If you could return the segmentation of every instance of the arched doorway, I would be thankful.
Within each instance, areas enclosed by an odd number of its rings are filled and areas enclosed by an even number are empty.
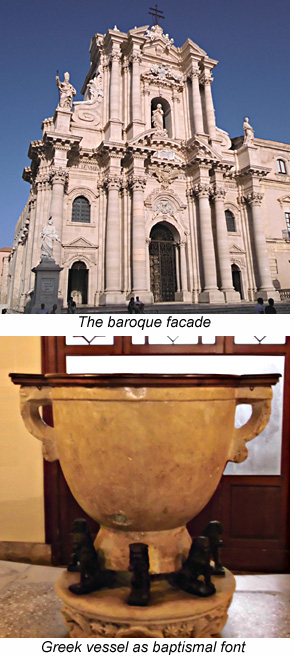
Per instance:
[[[150,267],[150,282],[151,290],[153,294],[155,302],[175,301],[175,293],[177,288],[176,283],[176,265],[174,237],[170,229],[163,224],[157,224],[152,229],[150,235],[151,240],[149,245]]]
[[[239,292],[241,299],[243,298],[242,288],[241,279],[241,272],[239,268],[236,264],[232,264],[232,276],[233,286],[235,290],[235,291]]]
[[[75,261],[69,271],[68,286],[68,300],[72,296],[76,304],[87,304],[88,300],[88,270],[86,264],[82,261]]]

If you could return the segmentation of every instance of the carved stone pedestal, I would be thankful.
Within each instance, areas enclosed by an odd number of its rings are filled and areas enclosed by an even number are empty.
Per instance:
[[[49,258],[42,257],[40,263],[32,269],[36,276],[34,288],[33,304],[32,306],[31,313],[35,313],[39,311],[42,302],[44,303],[48,312],[50,312],[54,304],[60,305],[58,298],[59,276],[63,268],[58,265],[53,258]]]
[[[79,574],[63,572],[55,586],[57,594],[63,602],[63,615],[71,638],[140,638],[209,638],[217,635],[227,622],[227,611],[232,599],[235,588],[235,580],[230,571],[226,570],[226,576],[221,578],[213,577],[212,580],[216,588],[216,593],[208,598],[200,598],[181,591],[174,590],[165,580],[151,581],[151,599],[148,607],[129,607],[126,602],[129,592],[129,586],[118,586],[118,588],[106,589],[86,595],[78,596],[68,590],[69,585],[79,581]]]

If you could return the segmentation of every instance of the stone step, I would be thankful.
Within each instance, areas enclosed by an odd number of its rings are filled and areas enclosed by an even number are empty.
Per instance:
[[[144,314],[218,314],[254,314],[255,303],[242,302],[238,304],[215,305],[213,304],[195,304],[173,303],[145,304]],[[95,307],[83,305],[77,307],[76,314],[128,314],[127,305],[111,305]],[[278,314],[290,314],[290,303],[287,301],[274,304]]]

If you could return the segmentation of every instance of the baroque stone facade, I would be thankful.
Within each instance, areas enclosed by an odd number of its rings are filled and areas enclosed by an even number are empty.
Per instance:
[[[24,177],[31,185],[29,200],[17,224],[7,280],[7,304],[21,311],[27,307],[34,284],[34,269],[40,260],[40,233],[51,215],[61,243],[54,242],[53,256],[61,268],[59,295],[65,305],[71,294],[78,304],[93,306],[124,303],[132,296],[138,295],[146,303],[165,301],[191,303],[226,303],[255,300],[257,296],[279,298],[278,288],[289,288],[289,147],[285,144],[255,138],[247,116],[244,122],[244,137],[233,138],[216,126],[212,91],[212,71],[217,63],[189,39],[178,49],[159,25],[145,26],[122,33],[116,27],[105,34],[95,34],[90,43],[91,65],[82,89],[83,101],[73,102],[75,91],[66,72],[63,82],[56,78],[60,99],[54,118],[44,119],[42,139],[32,142],[29,151],[32,166],[24,168]]]

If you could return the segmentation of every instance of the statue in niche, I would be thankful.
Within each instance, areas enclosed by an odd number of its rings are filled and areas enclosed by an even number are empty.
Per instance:
[[[164,128],[163,125],[163,119],[164,113],[161,104],[157,104],[157,108],[152,112],[152,123],[155,129],[161,132],[162,132]]]
[[[147,606],[149,601],[150,593],[149,561],[148,549],[148,545],[141,543],[134,543],[129,545],[130,555],[130,562],[129,569],[132,573],[131,587],[131,591],[128,598],[127,603],[132,606]]]
[[[41,259],[46,258],[53,259],[53,244],[55,240],[61,243],[61,241],[57,233],[55,226],[53,224],[53,220],[51,215],[48,220],[48,224],[41,229],[40,236],[41,240],[40,244],[41,254]]]
[[[66,71],[64,74],[64,82],[60,82],[58,74],[56,76],[56,83],[60,93],[59,108],[67,108],[71,109],[73,96],[77,95],[74,87],[69,83],[70,74]]]
[[[102,570],[98,558],[86,520],[82,518],[79,518],[74,521],[73,528],[73,552],[71,556],[71,560],[68,566],[68,572],[80,572],[80,583],[69,585],[69,590],[76,595],[83,595],[108,586],[112,586],[114,573],[109,570]]]
[[[254,135],[254,131],[252,127],[249,123],[249,118],[247,117],[245,117],[243,125],[244,135],[244,143],[252,143],[253,141]]]

